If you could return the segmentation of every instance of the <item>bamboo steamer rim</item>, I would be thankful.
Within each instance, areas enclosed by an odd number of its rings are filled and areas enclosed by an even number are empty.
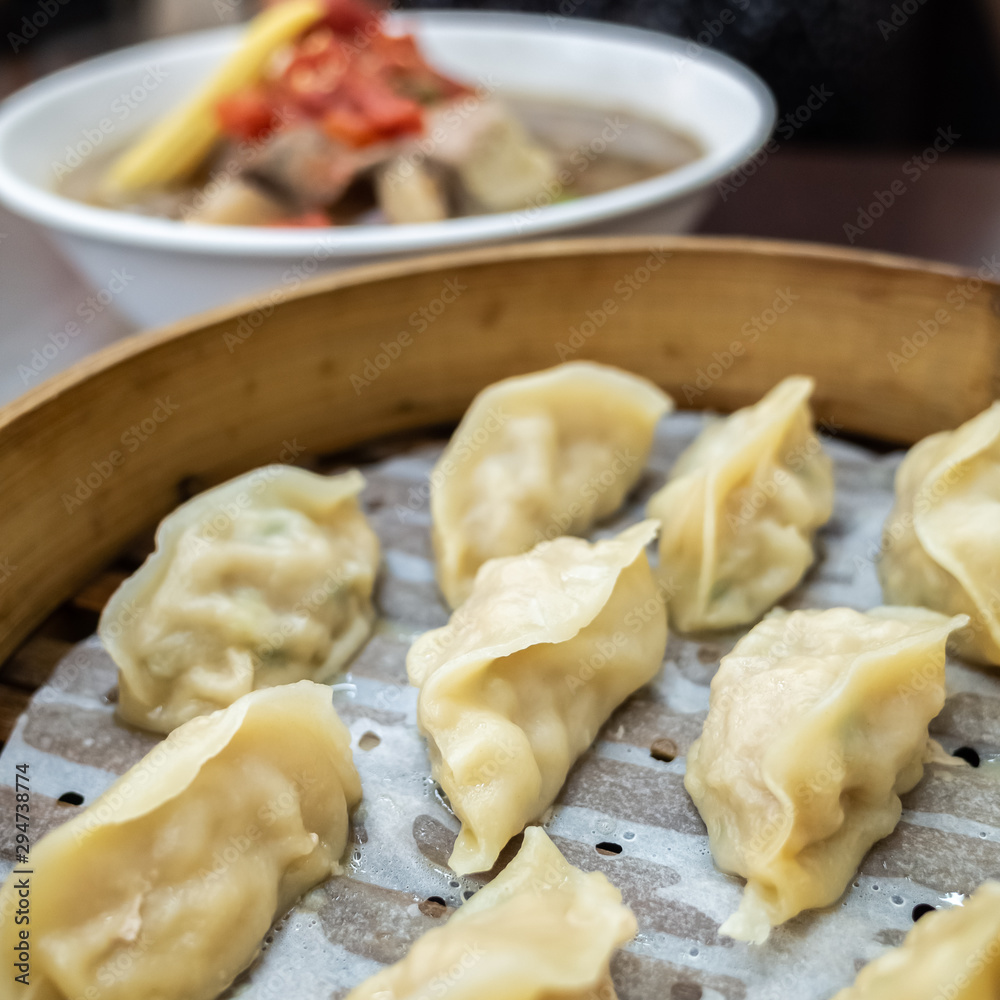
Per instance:
[[[596,249],[607,254],[635,253],[651,249],[713,253],[742,253],[828,262],[839,261],[850,264],[866,264],[875,268],[933,274],[958,279],[974,277],[975,270],[943,262],[878,251],[831,246],[819,243],[737,237],[685,236],[668,235],[660,237],[576,237],[424,255],[402,260],[359,265],[309,279],[282,301],[287,302],[356,285],[371,284],[409,274],[425,274],[456,265],[467,266],[513,259],[544,259],[554,255],[587,256]],[[158,344],[191,335],[212,322],[237,317],[256,308],[261,296],[255,295],[156,329],[137,332],[103,347],[0,407],[0,433],[23,412],[36,409],[73,385]],[[999,291],[1000,282],[989,282]]]

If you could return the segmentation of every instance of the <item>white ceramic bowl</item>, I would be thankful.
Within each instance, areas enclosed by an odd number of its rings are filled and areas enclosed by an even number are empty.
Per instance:
[[[366,260],[564,232],[643,231],[651,220],[657,232],[681,232],[691,227],[711,202],[713,182],[737,167],[765,142],[774,123],[775,105],[767,87],[744,66],[683,39],[609,24],[536,15],[475,12],[413,12],[393,16],[394,24],[416,34],[431,64],[465,81],[484,83],[499,94],[532,94],[642,114],[684,131],[700,143],[705,155],[674,171],[609,192],[521,212],[463,218],[428,224],[291,230],[194,225],[92,207],[55,194],[56,177],[74,162],[107,154],[190,93],[235,46],[240,28],[225,28],[138,45],[68,68],[28,87],[0,105],[0,199],[9,209],[43,226],[72,263],[105,298],[139,326],[158,325],[237,298],[296,286],[306,276]]]

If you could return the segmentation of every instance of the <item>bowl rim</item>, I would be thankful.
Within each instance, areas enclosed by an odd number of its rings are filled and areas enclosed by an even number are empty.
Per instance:
[[[595,20],[567,18],[559,29],[593,39],[623,41],[658,49],[685,60],[702,62],[740,84],[761,110],[759,122],[737,146],[712,163],[706,155],[653,178],[568,202],[541,206],[530,219],[521,211],[489,214],[421,224],[289,229],[243,226],[217,226],[179,222],[87,205],[22,179],[4,160],[3,149],[15,127],[96,71],[110,71],[139,57],[165,59],[197,41],[207,44],[238,34],[243,26],[224,26],[125,47],[62,69],[23,88],[0,103],[0,202],[16,214],[60,232],[109,243],[206,256],[264,257],[317,256],[321,259],[412,253],[491,242],[506,242],[606,221],[695,194],[736,170],[764,145],[772,132],[778,112],[774,96],[760,77],[742,63],[702,45],[697,55],[685,55],[685,49],[697,42],[664,33]],[[485,11],[406,11],[393,15],[395,22],[414,27],[500,27],[551,32],[548,15]]]

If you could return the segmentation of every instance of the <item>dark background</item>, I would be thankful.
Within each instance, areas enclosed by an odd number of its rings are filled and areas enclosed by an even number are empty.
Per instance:
[[[402,6],[512,9],[615,21],[695,38],[728,7],[734,18],[710,45],[745,62],[765,79],[777,95],[780,115],[792,111],[808,97],[813,86],[824,86],[834,96],[796,132],[796,146],[822,144],[861,149],[919,149],[933,139],[939,126],[959,132],[964,151],[1000,148],[1000,76],[997,53],[1000,48],[1000,0],[798,0],[460,0],[405,0]],[[0,93],[8,92],[43,72],[150,34],[150,15],[137,0],[64,0],[43,30],[22,46],[17,40],[25,18],[60,0],[0,0]],[[202,0],[202,25],[220,23],[210,0]],[[146,0],[147,4],[169,5],[172,0]]]

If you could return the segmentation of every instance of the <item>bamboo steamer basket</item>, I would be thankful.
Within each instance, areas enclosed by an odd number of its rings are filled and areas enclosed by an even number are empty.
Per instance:
[[[154,524],[180,501],[186,482],[213,483],[253,467],[307,453],[324,454],[391,433],[456,421],[477,391],[497,379],[581,357],[608,363],[648,376],[674,395],[680,406],[728,411],[754,401],[786,374],[803,373],[816,377],[815,414],[844,432],[906,444],[969,419],[997,397],[1000,366],[1000,286],[948,266],[871,253],[746,239],[641,238],[561,240],[429,257],[342,272],[114,344],[0,409],[0,662],[54,610],[96,575],[136,533]]]

